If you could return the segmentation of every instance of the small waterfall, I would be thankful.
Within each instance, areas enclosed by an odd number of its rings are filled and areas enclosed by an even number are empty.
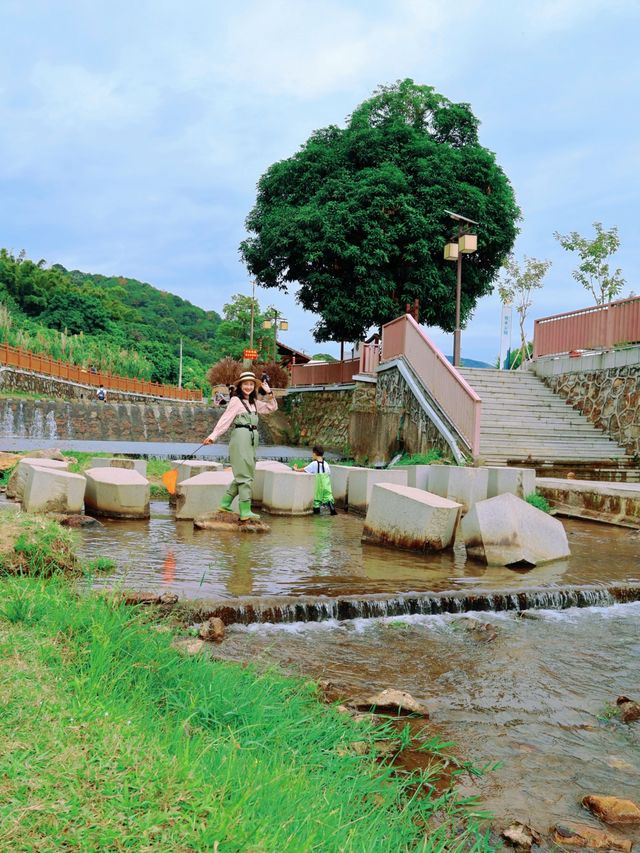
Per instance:
[[[204,603],[198,608],[197,617],[204,619],[217,616],[227,624],[282,623],[307,622],[415,615],[457,614],[466,612],[501,611],[519,612],[535,609],[563,610],[568,608],[601,607],[640,600],[640,583],[600,587],[566,587],[551,589],[530,589],[511,593],[499,592],[481,592],[469,594],[461,592],[406,594],[390,597],[379,596],[311,599],[291,597],[229,600],[208,606]]]
[[[25,419],[25,414],[24,410],[25,406],[24,401],[20,400],[18,403],[14,427],[14,437],[20,438],[27,437],[27,431]]]
[[[55,416],[55,412],[51,409],[47,414],[45,418],[46,437],[51,440],[52,440],[57,438],[57,426]]]
[[[4,412],[2,420],[2,426],[0,427],[1,433],[3,437],[13,437],[14,433],[14,415],[13,408],[8,400],[5,404]]]
[[[44,419],[42,411],[39,407],[34,407],[33,420],[30,431],[30,438],[37,439],[42,439],[45,437],[44,430]]]

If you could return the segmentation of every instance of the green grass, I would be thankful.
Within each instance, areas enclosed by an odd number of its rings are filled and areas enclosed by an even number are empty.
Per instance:
[[[551,507],[547,500],[541,495],[537,493],[531,493],[525,497],[526,502],[538,509],[546,513],[551,513]]]
[[[448,460],[444,459],[440,450],[436,448],[432,448],[425,454],[404,454],[402,458],[395,464],[399,466],[410,465],[425,465],[437,463],[444,463]]]

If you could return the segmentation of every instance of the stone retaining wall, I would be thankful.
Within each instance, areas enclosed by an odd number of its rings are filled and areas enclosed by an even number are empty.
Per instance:
[[[353,387],[345,389],[294,392],[289,392],[283,405],[289,417],[291,442],[296,445],[309,446],[320,444],[326,448],[349,455],[349,419],[354,397]]]

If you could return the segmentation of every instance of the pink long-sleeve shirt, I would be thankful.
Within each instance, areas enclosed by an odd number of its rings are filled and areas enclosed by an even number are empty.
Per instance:
[[[233,396],[230,400],[214,429],[208,437],[214,444],[231,426],[237,416],[246,413],[247,411],[239,397]],[[256,400],[255,405],[255,409],[258,414],[267,414],[277,411],[278,405],[274,395],[272,395],[268,401],[264,402],[260,400]],[[253,410],[253,406],[249,407]]]

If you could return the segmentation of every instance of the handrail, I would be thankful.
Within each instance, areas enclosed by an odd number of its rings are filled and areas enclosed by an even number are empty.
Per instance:
[[[85,385],[97,387],[103,385],[107,391],[142,394],[149,396],[188,401],[202,401],[202,391],[186,389],[133,378],[114,375],[105,371],[93,372],[75,365],[5,344],[0,344],[0,364],[19,368]]]
[[[396,358],[404,357],[425,387],[468,445],[473,456],[479,455],[480,442],[481,398],[431,341],[421,327],[410,314],[406,314],[384,325],[382,343],[382,363]]]
[[[558,355],[576,350],[585,350],[603,348],[611,348],[619,344],[640,342],[640,297],[630,297],[625,299],[540,318],[534,321],[534,358],[552,355]]]
[[[302,365],[291,365],[291,387],[346,384],[352,382],[355,376],[363,374],[375,374],[380,360],[380,347],[376,344],[360,343],[360,355],[351,359],[327,363],[313,364],[312,362]]]

